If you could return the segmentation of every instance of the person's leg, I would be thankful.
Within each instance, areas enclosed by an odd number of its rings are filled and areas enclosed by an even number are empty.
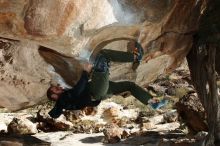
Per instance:
[[[89,83],[89,91],[91,95],[94,100],[99,100],[103,99],[106,95],[109,87],[109,71],[107,70],[106,72],[102,72],[94,71],[92,74],[91,81]]]
[[[130,52],[119,51],[107,49],[104,49],[100,51],[99,54],[101,54],[107,59],[110,61],[117,62],[125,62],[123,63],[128,62],[133,62],[134,60],[134,55]]]
[[[126,91],[130,91],[133,96],[141,102],[146,105],[148,104],[148,99],[149,101],[152,97],[153,98],[149,93],[139,86],[132,82],[128,81],[114,82],[110,81],[109,83],[109,87],[108,94],[119,94]]]
[[[109,78],[108,61],[121,62],[133,62],[134,60],[134,56],[132,53],[128,52],[119,51],[103,49],[104,50],[101,50],[97,56],[95,61],[94,62],[94,71],[92,74],[91,82],[89,84],[89,91],[93,97],[95,99],[100,100],[104,98],[105,98],[106,95],[109,88]]]

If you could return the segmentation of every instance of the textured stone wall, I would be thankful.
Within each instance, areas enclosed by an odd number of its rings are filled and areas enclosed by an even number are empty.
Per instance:
[[[41,101],[45,93],[45,89],[48,88],[50,80],[50,75],[47,69],[47,65],[44,61],[40,56],[37,50],[38,45],[31,43],[27,42],[11,41],[13,40],[0,39],[0,93],[1,91],[0,100],[0,105],[8,108],[15,111],[18,107],[22,108],[26,106],[35,104],[37,102]]]
[[[144,49],[145,53],[144,60],[139,67],[136,72],[131,70],[131,63],[125,64],[114,64],[111,70],[111,78],[114,80],[121,80],[126,79],[134,81],[141,85],[145,85],[154,79],[160,74],[170,72],[180,65],[186,55],[191,47],[192,41],[192,36],[197,29],[198,21],[204,6],[204,0],[193,0],[189,1],[177,0],[158,0],[156,1],[146,0],[57,0],[0,0],[0,37],[2,37],[0,41],[0,61],[1,79],[0,84],[1,98],[0,105],[12,110],[20,109],[38,103],[46,98],[44,94],[51,83],[61,81],[54,72],[53,73],[48,61],[43,59],[38,52],[38,47],[43,46],[51,49],[57,51],[57,55],[49,54],[46,58],[50,59],[57,56],[57,59],[54,59],[55,71],[61,75],[66,82],[72,85],[78,80],[81,68],[75,69],[71,69],[80,62],[63,56],[76,57],[81,57],[87,60],[91,55],[93,56],[104,47],[112,49],[127,51],[126,45],[128,41],[133,40],[140,42]],[[68,77],[68,74],[73,76]]]

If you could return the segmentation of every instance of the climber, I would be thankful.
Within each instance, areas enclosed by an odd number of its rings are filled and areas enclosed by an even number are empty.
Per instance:
[[[58,86],[52,86],[48,89],[47,94],[48,98],[57,102],[54,107],[49,113],[51,117],[55,118],[59,117],[62,113],[62,109],[73,110],[78,110],[88,106],[92,107],[96,106],[103,100],[109,97],[114,94],[114,95],[122,93],[126,91],[130,91],[131,95],[132,95],[141,102],[146,105],[150,103],[151,107],[155,109],[159,108],[165,104],[164,100],[159,101],[154,99],[148,92],[134,83],[129,81],[123,81],[117,82],[109,81],[109,61],[120,62],[140,62],[142,58],[143,54],[143,50],[141,46],[136,42],[135,48],[133,53],[105,49],[101,50],[94,60],[93,64],[89,63],[85,63],[83,66],[84,70],[78,83],[71,89],[65,90]],[[89,80],[89,76],[91,73],[91,80]]]

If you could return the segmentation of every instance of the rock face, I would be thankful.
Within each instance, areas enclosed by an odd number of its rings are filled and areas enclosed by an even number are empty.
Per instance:
[[[50,75],[47,69],[47,65],[40,56],[37,50],[38,46],[35,44],[27,42],[23,42],[15,41],[4,39],[0,39],[0,68],[0,86],[1,84],[0,91],[1,92],[0,99],[0,106],[6,107],[12,110],[16,110],[19,108],[23,108],[26,106],[32,105],[41,100],[45,93],[45,89],[48,88],[48,84],[50,81]]]
[[[117,126],[119,125],[111,124],[107,126],[105,130],[104,128],[103,134],[104,132],[106,142],[109,143],[116,143],[120,141],[122,137],[123,133],[123,130],[119,127]]]
[[[204,108],[201,103],[196,93],[189,93],[189,94],[182,97],[179,102],[176,103],[176,107],[180,117],[186,123],[189,128],[190,132],[195,133],[202,131],[207,131],[208,129],[206,119],[206,114]]]
[[[57,130],[64,131],[69,129],[74,125],[71,122],[67,121],[65,117],[64,116],[60,116],[60,117],[56,119],[52,119],[48,114],[48,110],[44,111],[45,110],[39,110],[37,114],[37,120],[39,123],[37,127],[39,127],[37,128],[43,131],[53,131]]]
[[[22,119],[15,118],[9,123],[8,128],[8,133],[13,134],[21,135],[28,134],[36,134],[38,132],[36,124],[33,123],[29,120],[24,118]]]
[[[193,0],[189,1],[175,0],[160,0],[156,1],[142,0],[138,1],[120,0],[76,0],[50,0],[46,1],[36,0],[21,0],[17,1],[9,0],[0,0],[0,35],[2,38],[0,42],[1,75],[0,88],[1,93],[0,98],[1,100],[0,105],[14,111],[41,102],[45,97],[45,93],[51,82],[56,82],[60,81],[56,74],[52,73],[50,68],[48,68],[48,60],[44,60],[38,53],[39,46],[47,47],[67,56],[88,59],[90,55],[95,56],[102,48],[111,43],[108,47],[118,50],[126,51],[126,44],[131,40],[135,40],[141,43],[144,49],[145,54],[144,58],[148,63],[143,62],[135,73],[131,71],[131,64],[121,65],[114,65],[112,71],[112,79],[127,79],[135,81],[140,85],[144,85],[156,78],[158,74],[169,72],[176,68],[182,61],[190,49],[192,42],[192,37],[197,28],[199,17],[205,7],[205,0]],[[55,71],[62,76],[66,83],[73,85],[77,80],[80,73],[75,70],[71,70],[72,65],[71,59],[67,59],[62,63],[63,57],[57,57],[61,59],[61,63],[56,63]],[[77,75],[72,78],[66,76],[68,75]],[[46,58],[55,59],[47,56]]]
[[[34,146],[36,145],[41,146],[51,146],[51,144],[49,142],[43,141],[35,137],[28,135],[15,135],[5,134],[1,134],[0,137],[0,145],[3,146],[25,146],[23,145]]]

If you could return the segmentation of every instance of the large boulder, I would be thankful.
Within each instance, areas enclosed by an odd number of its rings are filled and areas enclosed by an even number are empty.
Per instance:
[[[108,143],[115,143],[119,142],[122,138],[123,133],[123,129],[118,126],[119,125],[114,124],[111,124],[107,125],[105,129],[104,128],[103,132],[105,136],[105,142]]]
[[[0,39],[0,59],[1,57],[0,65],[1,63],[0,72],[0,85],[1,83],[0,92],[1,92],[0,99],[0,106],[6,107],[11,110],[15,110],[19,109],[36,104],[36,102],[42,101],[45,94],[45,89],[49,87],[49,83],[51,79],[51,75],[49,73],[47,69],[47,65],[40,56],[37,50],[38,46],[32,43],[26,42],[15,41],[6,39]]]
[[[186,95],[181,98],[180,98],[179,102],[176,103],[176,107],[179,114],[181,120],[188,126],[190,131],[192,134],[196,134],[197,132],[204,131],[208,131],[208,127],[206,119],[206,113],[202,104],[196,93],[190,92],[192,93],[190,93]]]
[[[37,120],[38,124],[37,128],[43,131],[49,132],[50,131],[65,131],[70,129],[74,126],[73,125],[70,121],[67,121],[65,116],[61,115],[59,118],[55,119],[51,118],[48,113],[50,111],[48,110],[44,110],[42,109],[37,112],[36,122]]]
[[[33,136],[27,135],[22,135],[6,134],[1,134],[0,137],[0,145],[3,146],[22,146],[26,145],[31,146],[37,146],[35,145],[42,146],[51,146],[51,143],[46,141],[41,140]]]
[[[122,0],[76,0],[49,0],[45,1],[39,0],[21,0],[17,1],[11,0],[0,0],[0,37],[2,37],[0,44],[0,56],[1,66],[0,83],[1,85],[0,106],[5,107],[11,110],[16,110],[36,104],[45,99],[45,94],[47,89],[52,82],[59,82],[63,80],[71,86],[77,81],[80,73],[73,68],[78,63],[67,57],[74,57],[86,59],[94,56],[104,47],[123,51],[127,50],[126,45],[128,41],[135,40],[139,42],[143,47],[145,52],[144,61],[135,72],[131,70],[131,64],[121,64],[113,65],[111,77],[112,80],[125,79],[135,81],[140,85],[144,85],[155,79],[159,74],[169,72],[175,69],[181,63],[191,47],[192,43],[192,36],[197,29],[199,18],[205,6],[205,0],[193,0],[189,1],[175,0],[160,0],[156,1],[142,0],[138,1]],[[57,51],[55,56],[53,51],[49,51],[45,47]],[[40,49],[41,57],[38,53],[39,46],[45,46]],[[52,59],[54,69],[49,67]],[[59,58],[57,62],[53,58]],[[73,78],[67,76],[73,74]]]
[[[37,128],[37,124],[32,123],[29,119],[25,118],[14,118],[9,124],[7,130],[8,128],[8,133],[13,134],[22,135],[26,135],[24,134],[28,135],[35,134],[38,132]]]

